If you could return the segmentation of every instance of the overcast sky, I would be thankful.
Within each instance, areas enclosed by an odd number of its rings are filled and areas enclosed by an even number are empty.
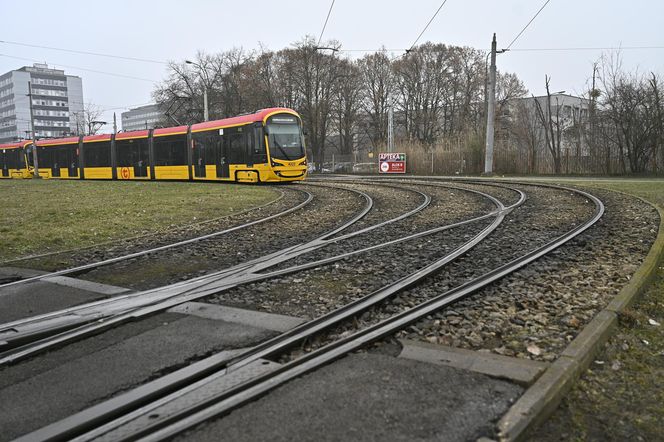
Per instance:
[[[112,2],[32,0],[0,0],[1,21],[0,40],[5,41],[165,61],[193,58],[198,50],[212,53],[238,47],[253,51],[262,46],[275,50],[291,46],[306,35],[319,36],[332,1],[328,0],[231,1],[189,0],[132,1],[116,0]],[[522,49],[664,46],[664,2],[660,0],[551,0],[507,53],[498,56],[498,69],[518,74],[532,94],[543,94],[545,74],[551,75],[551,91],[582,92],[592,72],[592,63],[607,51],[595,50],[573,51],[516,51]],[[85,100],[105,108],[103,119],[110,122],[114,110],[119,114],[127,108],[150,102],[153,85],[165,76],[165,64],[115,59],[0,43],[0,74],[39,61],[82,77]],[[322,40],[337,39],[344,49],[402,49],[410,47],[441,4],[441,0],[336,0]],[[492,33],[497,34],[499,48],[507,47],[546,0],[448,0],[420,40],[489,50]],[[625,69],[664,74],[664,49],[624,49],[622,53]],[[131,79],[88,71],[101,71],[145,79]],[[362,57],[362,52],[341,53],[341,57]]]

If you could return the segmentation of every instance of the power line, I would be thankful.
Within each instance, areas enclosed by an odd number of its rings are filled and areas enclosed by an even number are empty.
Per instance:
[[[66,65],[57,63],[59,64],[54,64],[54,66],[58,66],[86,71],[107,75],[125,78],[143,81],[149,82],[154,84],[156,81],[144,78],[115,73],[84,68],[76,66]],[[20,60],[25,61],[29,61],[37,63],[41,63],[43,61],[28,58],[12,56],[5,54],[0,54],[0,56]]]
[[[528,52],[543,51],[580,51],[603,50],[641,50],[660,49],[664,49],[664,46],[621,46],[617,47],[573,47],[551,48],[528,48],[510,49],[510,52],[523,52],[530,51]]]
[[[550,1],[551,0],[546,0],[546,1],[542,6],[537,12],[512,41],[506,48],[508,51],[511,47],[516,41],[523,33],[539,14]]]
[[[318,40],[317,46],[320,46],[323,34],[326,28],[331,12],[335,2],[335,0],[332,0],[326,19]]]
[[[39,45],[17,42],[12,41],[0,40],[0,43],[11,45],[15,45],[19,46],[36,48],[66,52],[80,54],[89,55],[112,58],[151,63],[167,65],[168,63],[164,61],[155,60],[143,58],[123,56],[111,54],[107,54],[95,52],[61,48]]]
[[[603,50],[655,50],[664,49],[664,46],[618,46],[616,47],[570,47],[548,48],[526,48],[510,49],[509,52],[527,52],[550,51],[580,51]],[[356,49],[352,48],[350,49],[338,49],[338,52],[399,52],[409,50],[404,48],[385,48],[363,49]],[[433,49],[429,52],[441,52],[437,49]]]
[[[432,22],[440,11],[447,1],[448,0],[444,0],[436,11],[422,31],[418,36],[417,38],[411,46],[406,52],[408,52],[413,49],[413,48],[417,43]]]

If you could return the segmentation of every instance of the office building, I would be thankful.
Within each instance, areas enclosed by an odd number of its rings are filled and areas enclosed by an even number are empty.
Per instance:
[[[122,130],[126,131],[130,131],[150,129],[157,127],[162,127],[165,118],[164,114],[160,110],[157,104],[152,104],[131,109],[129,111],[121,113]]]
[[[67,136],[78,133],[76,121],[83,116],[83,100],[82,81],[80,77],[65,74],[63,70],[49,68],[46,64],[35,64],[31,67],[26,66],[0,75],[0,143],[9,142],[33,137],[33,133],[38,138],[50,138]],[[32,96],[28,97],[30,85],[32,89]],[[34,118],[34,132],[31,122]],[[32,100],[32,116],[30,106]]]

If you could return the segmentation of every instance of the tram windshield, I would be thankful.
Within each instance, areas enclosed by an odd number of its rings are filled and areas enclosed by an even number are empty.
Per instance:
[[[282,160],[293,160],[302,158],[304,155],[303,143],[298,119],[294,116],[290,115],[276,115],[268,120],[267,124],[268,140],[271,157]]]

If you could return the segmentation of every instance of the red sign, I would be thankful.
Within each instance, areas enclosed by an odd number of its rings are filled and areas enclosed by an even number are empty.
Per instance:
[[[379,173],[406,173],[406,153],[379,153]]]
[[[129,179],[130,177],[130,172],[128,167],[123,167],[121,170],[121,175],[123,179]]]

